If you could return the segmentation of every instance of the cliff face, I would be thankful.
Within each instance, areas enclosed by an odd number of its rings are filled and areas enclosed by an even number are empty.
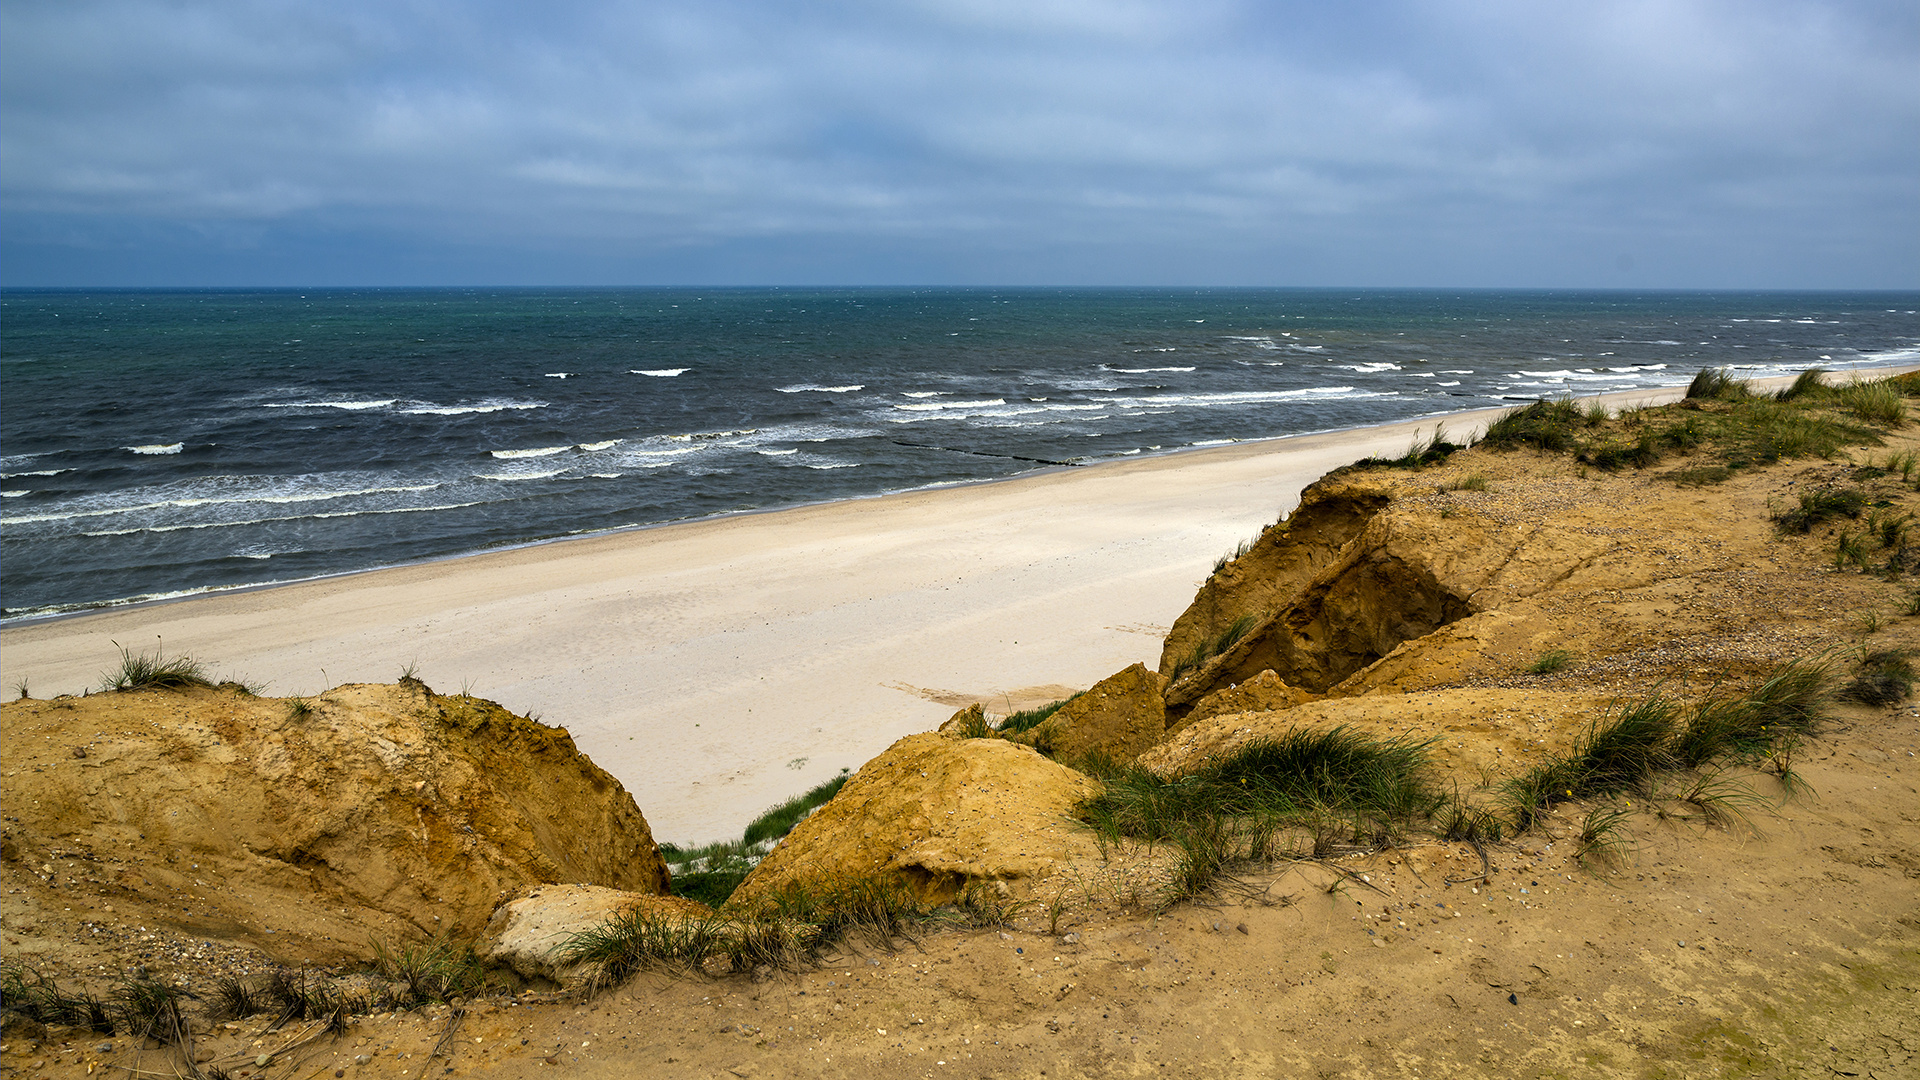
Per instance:
[[[345,685],[304,703],[256,697],[234,689],[132,692],[11,702],[0,708],[6,743],[6,871],[10,930],[33,936],[35,923],[64,918],[143,923],[253,945],[284,961],[365,954],[370,937],[397,943],[429,935],[474,936],[506,893],[541,882],[578,882],[642,893],[664,893],[669,876],[644,818],[622,786],[578,752],[569,736],[476,698],[441,696],[410,680],[394,686]]]

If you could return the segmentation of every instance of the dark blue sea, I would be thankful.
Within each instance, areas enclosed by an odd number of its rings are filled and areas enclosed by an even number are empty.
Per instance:
[[[0,603],[10,619],[398,564],[583,533],[928,487],[1235,441],[1334,429],[1552,396],[1682,383],[1706,365],[1758,377],[1820,365],[1837,371],[1920,360],[1920,295],[1196,289],[758,289],[0,291]]]

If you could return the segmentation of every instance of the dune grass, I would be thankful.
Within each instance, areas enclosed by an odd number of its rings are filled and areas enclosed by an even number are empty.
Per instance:
[[[803,819],[833,798],[851,777],[850,771],[843,768],[838,775],[763,812],[747,825],[740,839],[684,848],[670,843],[660,845],[661,854],[672,872],[671,893],[715,907],[723,905],[760,859]]]
[[[119,668],[102,673],[99,689],[109,692],[124,692],[150,689],[181,690],[213,687],[213,682],[207,675],[205,666],[185,655],[167,657],[158,643],[153,653],[134,652],[114,642],[122,655]]]
[[[1203,666],[1214,657],[1226,652],[1241,640],[1260,623],[1262,616],[1255,614],[1246,614],[1236,619],[1217,634],[1197,642],[1187,656],[1176,661],[1169,673],[1169,681],[1176,681]]]
[[[1430,816],[1447,801],[1426,778],[1428,742],[1374,738],[1342,727],[1322,730],[1296,728],[1278,736],[1255,740],[1191,775],[1169,780],[1137,765],[1104,768],[1102,792],[1080,806],[1080,816],[1107,844],[1130,840],[1175,848],[1174,879],[1165,904],[1202,893],[1233,866],[1270,860],[1280,853],[1277,844],[1284,830],[1303,831],[1318,855],[1344,844],[1375,846]]]

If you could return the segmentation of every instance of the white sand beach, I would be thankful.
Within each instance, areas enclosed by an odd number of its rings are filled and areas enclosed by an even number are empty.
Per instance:
[[[409,664],[439,693],[472,692],[570,729],[583,751],[627,785],[660,839],[694,843],[730,836],[763,808],[868,759],[902,735],[927,730],[975,699],[997,712],[1052,701],[1137,661],[1157,664],[1162,636],[1219,557],[1291,508],[1301,488],[1331,469],[1372,453],[1399,454],[1431,419],[1361,430],[1217,447],[979,484],[610,534],[303,583],[98,613],[0,629],[6,685],[26,680],[36,698],[83,691],[117,660],[117,646],[189,654],[223,676],[261,683],[270,695],[309,695],[343,682],[393,682]],[[1445,416],[1447,431],[1462,437],[1500,410]],[[1611,396],[1615,403],[1679,398],[1675,389]]]

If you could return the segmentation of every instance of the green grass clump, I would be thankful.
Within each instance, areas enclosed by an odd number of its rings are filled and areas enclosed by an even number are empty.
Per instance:
[[[455,997],[473,997],[492,987],[492,976],[470,944],[458,944],[446,938],[437,939],[392,950],[383,942],[375,941],[370,971],[386,980],[398,989],[395,1005],[404,1008],[445,1001]],[[309,1014],[315,1006],[308,1001],[302,1011]],[[278,996],[291,999],[283,989]]]
[[[1446,440],[1443,425],[1436,425],[1433,435],[1423,439],[1417,433],[1407,451],[1395,458],[1383,458],[1375,455],[1357,461],[1347,468],[1362,470],[1381,468],[1401,468],[1416,471],[1443,463],[1453,454],[1466,448]]]
[[[1529,674],[1542,675],[1559,673],[1571,667],[1574,659],[1572,653],[1563,649],[1552,649],[1540,654],[1527,670]]]
[[[1906,405],[1901,391],[1889,382],[1883,381],[1856,381],[1830,389],[1828,393],[1836,405],[1864,422],[1890,427],[1902,426],[1906,419]]]
[[[1868,500],[1865,492],[1857,488],[1842,488],[1822,487],[1801,492],[1794,507],[1775,516],[1777,527],[1783,532],[1809,533],[1815,526],[1838,517],[1857,518],[1866,507]]]
[[[1838,698],[1872,706],[1890,707],[1908,699],[1912,694],[1915,677],[1913,664],[1905,652],[1897,650],[1875,650],[1862,657],[1852,678],[1835,693]]]
[[[150,689],[182,690],[196,688],[209,688],[214,685],[203,665],[184,655],[166,658],[158,645],[152,654],[133,652],[115,643],[121,653],[121,664],[116,670],[102,673],[100,687],[104,691],[132,691]]]
[[[1003,719],[997,727],[997,731],[1003,735],[1018,734],[1029,730],[1039,725],[1080,694],[1076,694],[1070,697],[1033,709],[1016,711]]]
[[[637,908],[624,911],[598,926],[571,935],[555,949],[559,959],[568,964],[590,963],[597,967],[596,983],[617,984],[640,970],[664,968],[698,973],[707,959],[719,952],[725,920],[715,917],[694,917],[656,913]]]
[[[1827,370],[1816,366],[1802,371],[1790,386],[1776,395],[1776,399],[1782,401],[1792,401],[1818,396],[1830,390],[1824,380]]]
[[[13,959],[0,961],[0,1009],[21,1015],[45,1025],[76,1028],[104,1035],[114,1035],[116,1030],[108,1005],[90,994],[65,991],[54,982]]]
[[[1691,382],[1685,395],[1687,399],[1703,400],[1740,401],[1753,397],[1750,385],[1745,381],[1733,377],[1726,369],[1706,368],[1698,372]]]
[[[1313,833],[1315,853],[1324,854],[1339,837],[1375,846],[1413,822],[1427,818],[1446,801],[1425,778],[1429,742],[1372,738],[1343,727],[1326,730],[1293,729],[1277,737],[1256,740],[1189,776],[1170,781],[1134,764],[1105,770],[1103,792],[1080,806],[1080,815],[1107,843],[1128,839],[1171,845],[1178,853],[1168,903],[1200,893],[1233,864],[1270,859],[1280,830],[1299,827]]]
[[[748,824],[743,834],[743,841],[750,845],[777,840],[784,837],[800,821],[836,795],[850,778],[850,770],[843,768],[838,775],[768,810]]]
[[[1480,441],[1480,445],[1503,451],[1528,447],[1551,452],[1564,452],[1575,447],[1577,429],[1591,424],[1589,417],[1570,399],[1548,400],[1542,399],[1503,415],[1490,423]]]

